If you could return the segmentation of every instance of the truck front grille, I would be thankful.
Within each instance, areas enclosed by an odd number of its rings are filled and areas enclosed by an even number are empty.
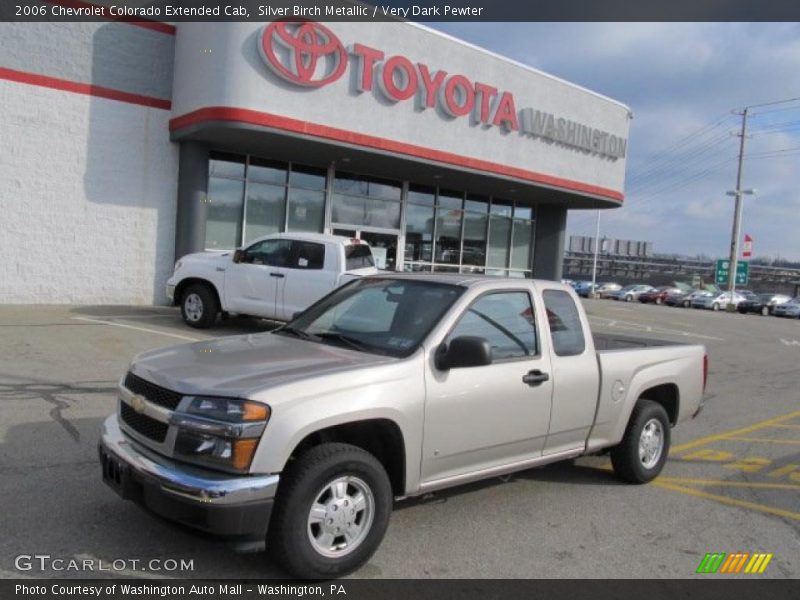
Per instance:
[[[134,393],[142,396],[154,404],[172,410],[176,409],[182,398],[181,394],[161,387],[143,379],[133,374],[132,372],[128,372],[124,382],[124,387]]]
[[[159,443],[163,443],[167,435],[168,425],[143,414],[139,414],[125,402],[121,402],[121,417],[124,423],[140,434],[150,439]]]

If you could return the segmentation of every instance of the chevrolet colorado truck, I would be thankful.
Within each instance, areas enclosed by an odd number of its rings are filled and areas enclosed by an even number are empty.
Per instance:
[[[246,549],[268,549],[277,562],[296,577],[323,578],[342,575],[362,565],[377,548],[386,531],[394,498],[417,496],[461,484],[609,449],[615,473],[626,482],[645,483],[658,476],[668,456],[671,428],[700,413],[708,368],[704,346],[591,334],[581,303],[570,286],[547,281],[436,274],[388,274],[361,278],[338,288],[277,330],[151,350],[136,357],[120,381],[118,411],[104,422],[99,448],[104,481],[122,495],[160,515],[210,533],[230,536]]]
[[[215,323],[218,313],[243,315],[285,321],[337,287],[353,279],[378,272],[370,247],[359,239],[311,233],[285,233],[264,236],[233,252],[210,251],[186,255],[176,262],[173,275],[167,281],[166,296],[173,305],[180,305],[184,323],[196,328],[209,328]]]

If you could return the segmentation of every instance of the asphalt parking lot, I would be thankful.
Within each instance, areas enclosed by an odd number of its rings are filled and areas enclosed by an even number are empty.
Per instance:
[[[711,363],[707,405],[700,417],[673,430],[673,452],[662,476],[649,486],[622,485],[609,472],[605,457],[593,457],[528,471],[396,504],[387,536],[377,553],[355,577],[422,578],[429,577],[562,578],[719,577],[694,574],[707,552],[762,552],[774,555],[761,577],[800,577],[800,389],[797,365],[800,358],[800,321],[601,301],[585,301],[594,329],[702,343],[708,347]],[[160,521],[118,497],[101,482],[95,446],[102,419],[114,410],[117,382],[135,353],[155,347],[218,336],[269,330],[269,322],[233,318],[207,333],[185,328],[176,309],[157,307],[80,307],[0,306],[0,496],[5,534],[0,539],[0,577],[92,577],[98,572],[14,567],[18,555],[46,555],[68,561],[161,560],[192,560],[191,571],[118,570],[119,574],[140,577],[256,578],[284,576],[262,554],[238,555],[204,537]]]

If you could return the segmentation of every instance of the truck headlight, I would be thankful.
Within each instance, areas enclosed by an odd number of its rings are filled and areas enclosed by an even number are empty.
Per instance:
[[[249,470],[258,442],[270,416],[270,409],[267,405],[252,401],[228,398],[206,397],[195,397],[184,413],[173,413],[170,422],[178,428],[174,451],[176,457],[193,463],[218,469],[244,473]]]
[[[201,417],[231,422],[267,421],[270,413],[268,405],[251,401],[227,398],[203,397],[195,397],[188,408],[187,412]]]

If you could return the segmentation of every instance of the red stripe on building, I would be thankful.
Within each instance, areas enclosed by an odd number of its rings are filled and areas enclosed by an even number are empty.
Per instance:
[[[76,82],[32,73],[19,71],[0,67],[0,79],[75,93],[133,104],[166,110],[171,110],[171,101],[154,97],[131,93],[95,85]]]
[[[109,16],[99,17],[110,21],[120,22],[150,30],[175,36],[176,30],[175,26],[165,23],[144,18],[120,16]],[[46,2],[68,8],[84,8],[88,9],[95,8],[105,8],[105,12],[109,10],[107,6],[103,6],[94,4],[80,0],[43,0]]]
[[[581,192],[622,202],[625,197],[621,192],[585,183],[552,176],[524,169],[436,150],[406,143],[257,111],[230,107],[206,107],[170,120],[170,130],[175,131],[205,122],[220,121],[237,122],[266,127],[364,147],[386,151],[514,178],[576,192]]]

